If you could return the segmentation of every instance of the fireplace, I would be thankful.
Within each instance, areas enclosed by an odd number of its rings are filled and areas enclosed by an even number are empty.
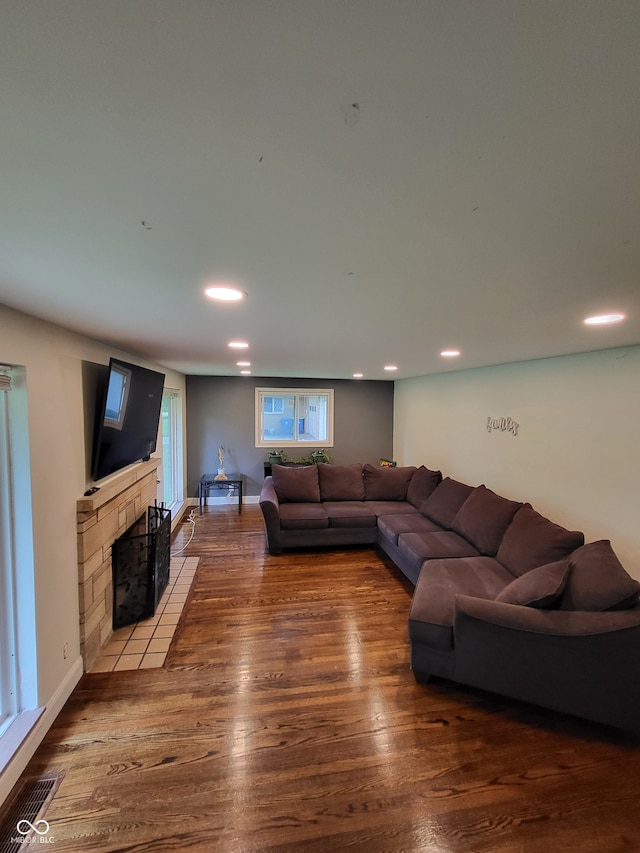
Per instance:
[[[146,513],[130,528],[113,542],[112,550],[113,604],[113,630],[129,625],[153,616],[169,580],[171,515],[169,509],[155,505],[149,506]]]
[[[105,644],[110,640],[113,630],[113,604],[112,545],[117,538],[125,534],[156,500],[158,487],[157,471],[161,463],[159,458],[152,457],[149,461],[140,463],[113,476],[94,493],[82,497],[77,503],[78,558],[80,629],[81,651],[86,672],[90,670]]]

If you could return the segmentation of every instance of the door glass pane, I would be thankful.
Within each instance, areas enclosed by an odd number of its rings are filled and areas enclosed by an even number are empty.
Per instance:
[[[163,497],[164,503],[169,506],[173,503],[175,494],[173,455],[174,435],[174,420],[173,416],[174,400],[172,396],[165,395],[162,399],[161,418],[162,440]]]
[[[11,539],[12,509],[10,477],[11,465],[9,427],[8,392],[0,390],[0,733],[18,711],[16,690],[17,686],[15,635],[15,594],[12,569],[13,559]]]

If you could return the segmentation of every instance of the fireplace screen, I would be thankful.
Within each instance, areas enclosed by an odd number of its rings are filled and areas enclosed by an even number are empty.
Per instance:
[[[169,580],[171,511],[163,507],[149,506],[146,514],[121,537],[114,541],[112,548],[113,592],[113,630],[153,616]]]

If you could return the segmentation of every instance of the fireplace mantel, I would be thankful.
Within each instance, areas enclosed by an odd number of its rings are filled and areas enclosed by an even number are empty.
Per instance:
[[[85,671],[90,670],[102,648],[108,641],[112,633],[113,592],[111,562],[111,547],[115,539],[123,534],[156,500],[158,478],[157,471],[162,459],[153,458],[145,462],[138,463],[113,476],[92,495],[84,496],[77,501],[77,520],[81,650]]]

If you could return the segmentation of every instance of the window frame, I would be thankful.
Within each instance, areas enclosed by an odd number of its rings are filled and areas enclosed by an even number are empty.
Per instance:
[[[255,447],[260,448],[304,447],[315,448],[325,448],[334,446],[334,388],[327,388],[255,387]],[[290,397],[294,399],[293,409],[294,431],[293,438],[286,438],[276,437],[272,439],[263,437],[263,416],[271,412],[264,412],[264,399],[270,397]],[[298,422],[301,417],[299,413],[299,399],[307,396],[325,396],[327,400],[327,407],[325,424],[327,437],[323,440],[301,440],[298,436]]]

